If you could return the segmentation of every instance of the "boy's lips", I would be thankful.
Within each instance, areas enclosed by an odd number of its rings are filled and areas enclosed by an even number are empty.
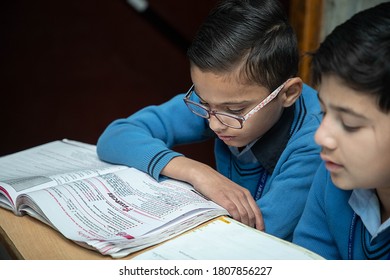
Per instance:
[[[235,137],[233,136],[221,135],[217,134],[218,138],[223,141],[229,141],[233,139]]]
[[[322,159],[325,163],[326,168],[331,172],[335,172],[338,171],[343,168],[343,165],[340,164],[333,161],[328,157],[322,154],[320,155]]]

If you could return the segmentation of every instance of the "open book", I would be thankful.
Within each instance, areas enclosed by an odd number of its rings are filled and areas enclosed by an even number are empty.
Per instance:
[[[228,214],[226,210],[196,192],[192,186],[183,182],[170,179],[158,182],[147,174],[133,168],[105,163],[97,158],[96,146],[69,140],[63,140],[48,143],[10,155],[0,157],[0,206],[8,209],[21,216],[27,214],[43,222],[57,230],[64,236],[80,245],[97,251],[104,255],[109,255],[115,258],[119,258],[169,239],[216,217]]]

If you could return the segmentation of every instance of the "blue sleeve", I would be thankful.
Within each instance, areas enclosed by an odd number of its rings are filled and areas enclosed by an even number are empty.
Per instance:
[[[326,209],[326,202],[327,188],[331,187],[332,183],[329,175],[323,163],[316,174],[310,191],[308,197],[304,211],[298,224],[294,232],[293,239],[293,243],[306,248],[322,256],[327,259],[340,259],[340,255],[329,228],[329,224],[327,220]]]
[[[160,179],[160,175],[161,171],[172,158],[183,155],[172,150],[175,145],[191,143],[206,140],[208,128],[207,121],[193,114],[186,106],[183,100],[183,95],[178,95],[169,101],[158,106],[149,106],[126,118],[116,120],[108,126],[99,138],[97,144],[97,152],[100,159],[111,163],[132,166],[149,174],[156,179]]]

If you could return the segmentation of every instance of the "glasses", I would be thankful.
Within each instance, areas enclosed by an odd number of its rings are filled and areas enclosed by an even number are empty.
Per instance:
[[[194,93],[194,85],[192,85],[186,94],[183,100],[191,112],[198,116],[203,117],[201,118],[209,119],[211,115],[215,116],[222,124],[231,128],[238,129],[242,129],[244,122],[274,99],[284,87],[287,81],[286,81],[270,94],[262,101],[252,109],[246,114],[242,116],[230,114],[225,112],[218,112],[214,110],[210,110],[205,106],[199,103],[195,102],[190,99],[191,94]]]

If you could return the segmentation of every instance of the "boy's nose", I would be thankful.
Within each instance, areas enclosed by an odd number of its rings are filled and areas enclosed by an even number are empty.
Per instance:
[[[223,130],[227,128],[227,126],[223,124],[217,119],[215,115],[210,114],[210,118],[208,119],[209,121],[209,125],[210,129],[211,129],[216,132],[218,131],[218,132]]]
[[[331,128],[332,126],[324,117],[321,123],[316,132],[314,137],[317,144],[325,148],[332,150],[336,148],[336,144],[337,144]]]

